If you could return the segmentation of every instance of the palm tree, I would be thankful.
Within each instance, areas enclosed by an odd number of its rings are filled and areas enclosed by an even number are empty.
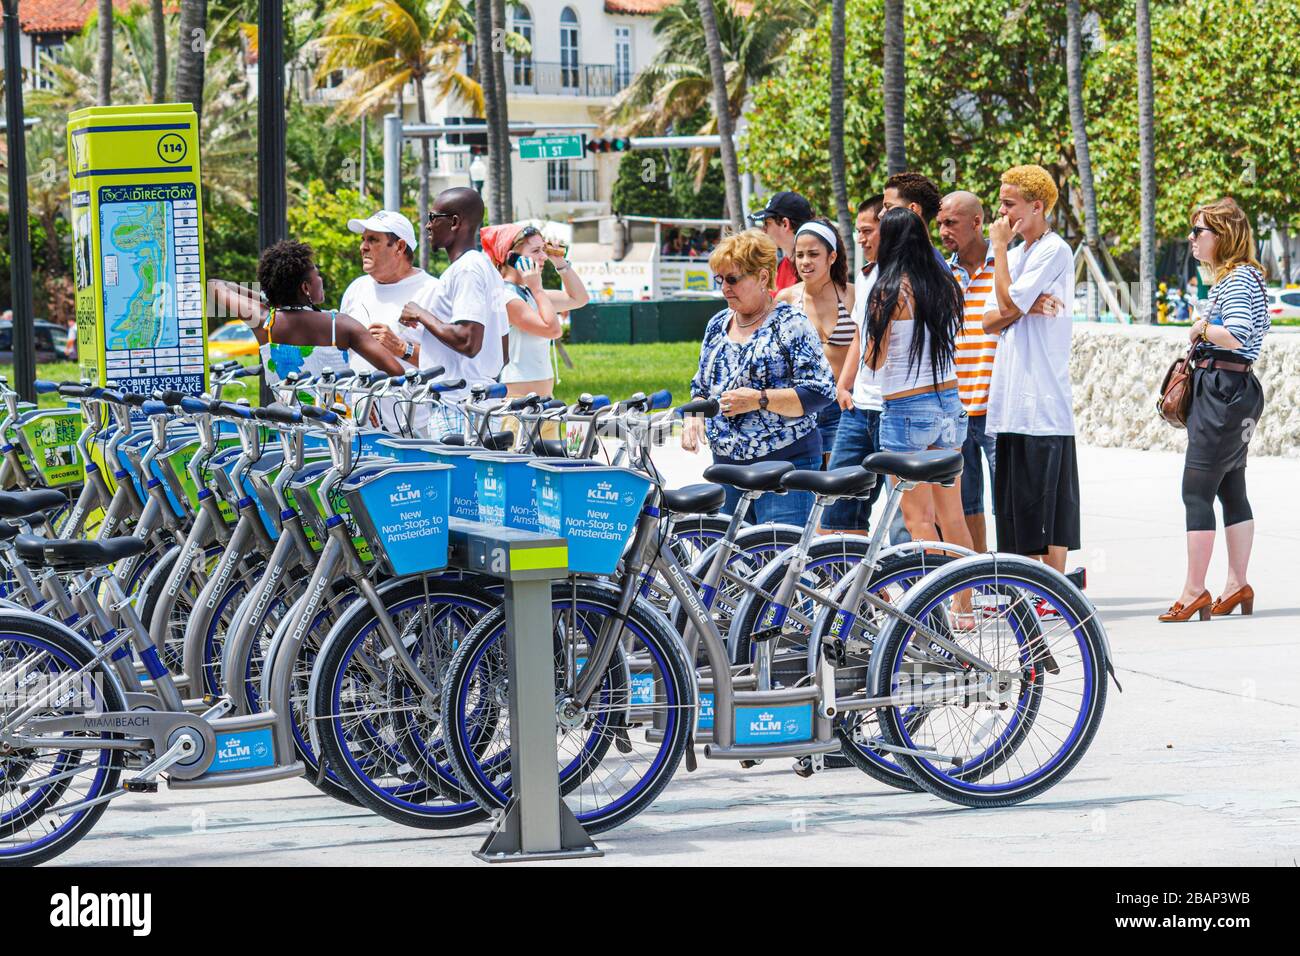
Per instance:
[[[506,27],[505,0],[491,0],[491,19],[493,42],[490,48],[495,91],[496,110],[488,114],[489,122],[497,127],[497,143],[503,147],[489,157],[496,168],[496,188],[494,192],[501,215],[500,222],[513,218],[512,174],[512,155],[510,146],[507,85],[504,56],[507,33]]]
[[[846,178],[846,162],[844,142],[844,105],[845,12],[846,0],[833,0],[831,18],[830,111],[829,147],[832,184],[839,228],[846,249],[852,248],[852,225],[848,204]]]
[[[189,102],[200,116],[204,90],[206,51],[207,0],[180,0],[180,31],[175,83],[175,93],[178,101]]]
[[[102,106],[111,105],[112,99],[113,33],[113,19],[114,13],[112,0],[98,0],[98,26],[99,50],[96,74],[98,81],[96,104]]]
[[[1096,195],[1089,150],[1083,98],[1082,43],[1080,0],[1067,0],[1067,78],[1070,120],[1075,143],[1075,154],[1083,203],[1086,242],[1095,257],[1100,256]]]
[[[493,37],[493,21],[491,0],[480,0],[474,4],[475,68],[483,99],[488,155],[488,219],[495,224],[509,219],[510,211],[503,208],[500,201],[504,188],[501,178],[500,156],[508,146],[508,139],[502,140],[500,125],[495,121],[501,110],[500,87],[496,80],[496,58],[492,55]]]
[[[746,210],[742,209],[740,179],[733,135],[734,125],[730,107],[724,57],[714,7],[714,0],[697,0],[704,34],[711,80],[714,108],[717,119],[720,150],[723,168],[727,210],[734,228],[740,231],[744,226],[744,217]]]
[[[337,70],[350,71],[341,88],[345,96],[334,117],[353,120],[364,113],[372,113],[394,100],[408,83],[414,84],[419,123],[429,122],[424,81],[432,76],[439,99],[454,94],[469,104],[475,115],[482,115],[485,88],[460,72],[458,65],[464,38],[463,8],[458,0],[443,0],[434,18],[420,0],[349,0],[328,18],[323,34],[313,43],[321,55],[316,69],[318,82]],[[430,151],[428,138],[421,138],[419,172],[419,217],[422,224],[428,212]],[[419,243],[420,267],[427,267],[429,254],[425,243]]]
[[[1136,15],[1140,184],[1140,300],[1137,310],[1140,317],[1154,323],[1156,313],[1154,308],[1156,241],[1156,195],[1154,141],[1154,99],[1150,13],[1148,0],[1136,0]]]
[[[907,169],[904,137],[905,129],[905,33],[903,0],[884,0],[884,32],[883,98],[887,172],[891,175]]]
[[[154,103],[166,102],[167,59],[166,44],[167,35],[163,8],[163,0],[150,0],[150,19],[153,36],[154,58],[151,93]]]
[[[656,20],[654,30],[658,51],[652,60],[615,99],[600,120],[617,135],[662,135],[707,108],[708,118],[702,126],[689,132],[698,135],[711,135],[720,132],[713,97],[713,84],[703,20],[695,6],[685,0],[665,9]],[[817,10],[805,0],[771,0],[743,13],[729,0],[715,0],[712,4],[723,54],[728,110],[733,120],[739,117],[752,87],[781,69],[781,53],[798,30],[814,22]],[[690,161],[698,186],[707,170],[712,150],[695,150]]]

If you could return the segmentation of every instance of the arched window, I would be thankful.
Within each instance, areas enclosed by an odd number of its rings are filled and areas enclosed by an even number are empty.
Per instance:
[[[562,86],[567,89],[578,89],[580,85],[579,73],[580,69],[578,19],[572,7],[564,7],[560,17],[560,59]]]
[[[533,87],[533,61],[531,52],[527,55],[516,55],[512,57],[513,65],[513,82],[516,87]],[[533,22],[530,11],[522,4],[512,10],[512,32],[516,33],[529,42],[530,47],[533,40]]]

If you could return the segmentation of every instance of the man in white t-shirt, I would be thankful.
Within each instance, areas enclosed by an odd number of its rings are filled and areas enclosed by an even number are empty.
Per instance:
[[[875,372],[862,361],[862,351],[867,340],[865,320],[867,299],[877,277],[876,264],[880,218],[884,198],[878,195],[859,203],[855,223],[858,243],[862,248],[865,266],[855,278],[855,294],[852,315],[857,330],[853,342],[849,347],[837,385],[837,400],[842,410],[839,428],[827,465],[828,469],[861,464],[865,456],[879,450],[879,423],[883,400],[880,388],[874,381]],[[869,535],[870,512],[885,482],[878,481],[868,497],[859,499],[843,498],[828,506],[821,521],[821,530]]]
[[[450,262],[427,306],[411,301],[403,308],[401,323],[420,331],[422,355],[427,363],[445,366],[447,377],[465,378],[467,389],[444,396],[452,400],[466,397],[469,386],[496,381],[504,364],[503,338],[505,331],[504,282],[486,255],[475,247],[484,209],[481,196],[473,189],[458,187],[443,191],[435,198],[426,227],[426,238],[432,249],[446,249]],[[464,418],[446,403],[436,409],[430,426],[435,437],[464,430]]]
[[[380,210],[368,218],[348,220],[348,230],[361,236],[360,249],[363,273],[348,286],[341,300],[340,311],[355,318],[368,328],[377,341],[400,360],[404,369],[428,367],[434,363],[425,361],[420,346],[420,330],[405,327],[399,320],[405,305],[412,301],[425,305],[431,301],[439,281],[414,265],[414,256],[418,243],[412,223],[399,212]],[[429,416],[427,406],[400,407],[392,398],[379,402],[378,410],[383,427],[393,431],[405,431],[409,415],[412,433],[425,435]],[[372,366],[358,355],[353,355],[349,364],[359,373],[371,371]]]
[[[999,218],[989,229],[990,248],[994,258],[994,299],[984,317],[984,331],[1000,335],[989,389],[987,431],[996,434],[995,515],[999,550],[1033,556],[1064,573],[1067,551],[1080,548],[1080,508],[1069,365],[1074,295],[1074,261],[1068,244],[1048,228],[1047,218],[1057,199],[1057,188],[1050,174],[1041,166],[1016,166],[1001,176]],[[1009,243],[1017,234],[1024,242],[1013,249]]]

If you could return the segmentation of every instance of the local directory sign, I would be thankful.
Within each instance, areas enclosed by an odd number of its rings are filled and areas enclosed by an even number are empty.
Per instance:
[[[69,115],[68,132],[79,360],[83,376],[101,384],[112,380],[137,392],[170,389],[197,394],[206,388],[205,278],[203,258],[202,212],[197,115],[187,103],[85,108]]]

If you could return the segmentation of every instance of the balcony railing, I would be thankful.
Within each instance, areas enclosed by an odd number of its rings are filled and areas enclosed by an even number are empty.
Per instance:
[[[506,58],[506,73],[512,93],[601,97],[612,97],[630,82],[630,75],[611,64],[575,64]]]
[[[547,197],[549,202],[597,202],[596,179],[596,170],[589,170],[569,169],[569,188],[554,188],[548,187]]]

